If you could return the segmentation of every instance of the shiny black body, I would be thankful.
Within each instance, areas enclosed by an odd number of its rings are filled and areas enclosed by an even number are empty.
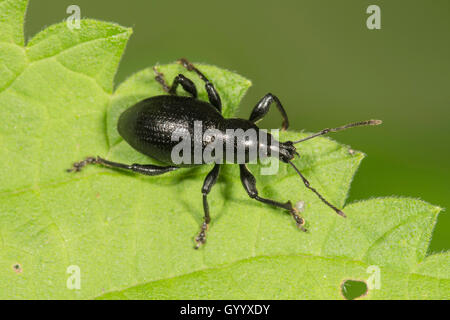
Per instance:
[[[284,203],[259,196],[255,178],[246,166],[247,162],[263,157],[276,157],[294,168],[307,188],[314,192],[322,201],[340,215],[345,217],[344,213],[326,200],[309,182],[291,161],[297,153],[294,144],[326,134],[361,125],[376,125],[382,122],[378,120],[368,120],[331,129],[325,129],[306,138],[296,141],[277,142],[269,133],[262,139],[260,130],[255,123],[264,117],[274,102],[283,119],[282,129],[287,129],[289,125],[287,115],[278,98],[270,93],[266,95],[257,103],[248,119],[225,119],[221,113],[222,105],[220,96],[210,81],[193,65],[183,58],[178,61],[189,71],[193,71],[204,81],[209,103],[197,99],[197,89],[193,82],[182,74],[176,76],[171,86],[167,85],[163,74],[154,69],[156,74],[155,78],[169,95],[152,97],[139,102],[122,113],[118,122],[118,132],[137,151],[163,162],[166,166],[147,164],[126,164],[114,162],[98,157],[89,157],[82,161],[75,163],[69,171],[80,171],[86,164],[98,164],[151,176],[160,175],[180,168],[204,164],[203,156],[198,163],[192,157],[192,153],[196,153],[193,147],[187,151],[191,161],[176,164],[172,159],[172,152],[181,139],[173,139],[174,132],[182,136],[189,132],[191,145],[200,145],[202,152],[219,137],[226,148],[230,146],[235,155],[239,152],[245,154],[244,159],[232,158],[230,162],[239,164],[242,185],[250,197],[260,202],[284,209],[294,218],[296,224],[301,230],[306,231],[303,227],[304,221],[290,201]],[[199,233],[195,240],[198,247],[206,242],[206,234],[210,221],[209,207],[207,197],[218,178],[222,163],[229,162],[219,156],[214,161],[214,166],[205,179],[201,189],[203,196],[204,220]],[[245,140],[240,140],[228,132],[229,129],[246,131],[253,128],[258,134]],[[190,97],[178,96],[176,90],[180,84]],[[196,135],[196,123],[201,123],[201,134]],[[255,147],[257,151],[256,155],[251,152]],[[212,129],[216,134],[206,133]],[[224,149],[224,155],[229,151]]]
[[[222,135],[222,140],[226,143],[229,138],[226,129],[241,129],[245,130],[252,129],[259,133],[259,128],[251,121],[243,119],[225,119],[221,114],[218,109],[209,103],[191,97],[171,95],[164,95],[149,98],[139,102],[122,113],[118,122],[118,130],[120,134],[133,148],[142,153],[167,164],[182,167],[197,166],[206,162],[202,159],[202,163],[194,163],[193,156],[188,163],[177,164],[173,163],[171,155],[173,149],[180,141],[172,138],[175,130],[179,133],[187,133],[191,140],[192,150],[195,143],[202,144],[202,153],[208,142],[208,138],[203,139],[208,130],[214,129],[220,131]],[[194,134],[194,122],[201,124],[201,135]],[[237,154],[237,146],[238,140],[233,141],[235,148],[235,154]],[[259,146],[259,140],[254,140],[249,143]],[[248,151],[249,141],[241,149]],[[251,160],[247,151],[246,162]]]

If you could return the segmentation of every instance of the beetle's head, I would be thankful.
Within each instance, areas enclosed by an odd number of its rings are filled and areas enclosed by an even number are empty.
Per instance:
[[[279,159],[286,163],[287,163],[295,157],[295,155],[299,156],[299,155],[292,141],[288,141],[284,142],[280,142],[279,144],[279,148],[278,153],[279,151]]]
[[[287,163],[295,157],[296,155],[299,156],[298,152],[297,152],[293,142],[292,141],[280,142],[272,138],[270,146],[270,156],[279,158],[283,162]]]

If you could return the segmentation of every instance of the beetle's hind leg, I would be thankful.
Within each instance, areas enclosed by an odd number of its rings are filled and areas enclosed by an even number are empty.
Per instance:
[[[181,84],[181,85],[185,91],[189,93],[193,98],[197,98],[197,90],[195,84],[189,79],[183,75],[181,74],[177,75],[174,80],[171,86],[168,86],[163,73],[159,72],[156,67],[154,65],[153,69],[155,73],[155,80],[160,83],[164,91],[172,95],[176,95],[176,90],[179,84]]]
[[[240,164],[240,175],[241,181],[244,187],[248,194],[251,198],[261,202],[267,204],[281,208],[287,210],[294,219],[298,228],[305,232],[307,231],[303,226],[305,222],[303,218],[298,215],[298,211],[295,207],[294,208],[289,200],[285,203],[280,202],[269,199],[263,198],[258,195],[258,191],[256,187],[256,179],[248,169],[245,164]]]
[[[191,63],[186,59],[182,58],[177,61],[177,62],[184,66],[188,71],[193,71],[199,76],[201,80],[205,82],[205,88],[207,92],[209,100],[210,103],[214,106],[215,106],[220,113],[222,109],[222,105],[220,96],[214,86],[205,75],[201,72]]]
[[[72,168],[66,170],[69,172],[79,172],[85,166],[89,164],[98,164],[109,167],[122,169],[131,171],[142,174],[147,175],[153,176],[162,174],[179,169],[179,167],[169,166],[146,165],[138,164],[133,164],[129,165],[110,161],[99,157],[89,157],[84,160],[74,163]]]
[[[195,249],[197,249],[206,242],[206,234],[211,218],[210,220],[209,206],[207,200],[207,196],[216,182],[218,178],[220,169],[220,164],[215,164],[214,168],[209,172],[204,181],[202,189],[203,199],[204,217],[204,221],[201,226],[201,230],[195,239],[196,245]]]

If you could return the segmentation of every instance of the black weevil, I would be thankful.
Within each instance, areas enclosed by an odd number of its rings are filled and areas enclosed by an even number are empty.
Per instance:
[[[276,105],[283,118],[282,129],[286,130],[289,125],[287,114],[278,98],[270,93],[265,95],[254,108],[248,120],[235,118],[225,119],[221,113],[222,106],[220,97],[213,84],[192,64],[185,59],[181,59],[177,61],[188,70],[196,73],[205,83],[205,88],[209,99],[209,103],[197,99],[197,90],[193,82],[182,74],[176,76],[171,86],[167,85],[163,75],[154,68],[156,79],[169,95],[156,96],[141,101],[123,112],[119,118],[118,127],[119,133],[133,148],[142,153],[167,164],[167,166],[133,164],[129,165],[110,161],[99,157],[89,157],[82,161],[75,163],[69,171],[80,171],[86,164],[100,164],[104,166],[129,170],[146,175],[160,175],[180,168],[200,165],[206,163],[175,163],[172,159],[172,150],[178,142],[172,139],[175,130],[191,133],[194,131],[194,122],[200,121],[203,125],[202,132],[213,128],[220,133],[223,142],[229,138],[227,129],[236,129],[262,131],[254,124],[267,114],[272,103]],[[252,160],[249,154],[249,144],[266,150],[266,156],[276,157],[280,160],[291,165],[298,174],[307,188],[316,194],[323,202],[340,215],[346,217],[343,212],[325,199],[309,182],[292,162],[295,155],[299,155],[293,145],[319,136],[357,126],[381,124],[381,120],[367,120],[335,128],[328,128],[305,138],[295,141],[278,142],[268,133],[270,143],[260,140],[259,135],[252,138],[232,141],[233,151],[244,150],[245,154],[244,160],[241,164],[234,158],[234,163],[238,163],[240,167],[240,179],[249,196],[258,201],[287,210],[291,214],[299,228],[304,231],[304,219],[299,216],[297,211],[290,201],[284,203],[259,196],[256,186],[255,178],[245,165]],[[201,230],[195,239],[197,248],[206,242],[206,233],[210,220],[209,208],[207,200],[207,196],[217,180],[222,162],[216,161],[215,165],[205,178],[202,189],[204,213],[204,221],[201,226]],[[204,141],[205,137],[201,136],[199,142],[195,134],[190,136],[192,144],[200,142],[202,152],[209,143]],[[176,90],[179,84],[191,97],[177,95]]]

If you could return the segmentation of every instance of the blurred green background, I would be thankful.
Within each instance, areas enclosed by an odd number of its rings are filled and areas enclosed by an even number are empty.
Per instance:
[[[253,86],[241,104],[239,115],[247,118],[251,109],[264,94],[272,92],[281,99],[290,118],[291,128],[312,131],[349,122],[374,118],[384,120],[383,126],[356,129],[333,135],[334,139],[368,154],[353,182],[349,201],[391,195],[418,197],[440,207],[449,208],[450,154],[450,0],[401,0],[391,1],[371,0],[245,1],[241,0],[213,1],[185,1],[31,0],[26,19],[26,35],[28,39],[48,25],[59,22],[67,17],[66,8],[72,4],[80,5],[82,17],[113,21],[125,26],[133,27],[134,33],[129,43],[116,78],[116,85],[138,70],[159,63],[168,63],[182,57],[236,71],[253,81]],[[444,212],[439,217],[429,252],[448,250],[450,241],[450,216]],[[381,30],[368,30],[366,26],[366,9],[371,3],[381,7]],[[260,124],[267,128],[278,127],[282,120],[275,110],[271,110],[269,117]]]

